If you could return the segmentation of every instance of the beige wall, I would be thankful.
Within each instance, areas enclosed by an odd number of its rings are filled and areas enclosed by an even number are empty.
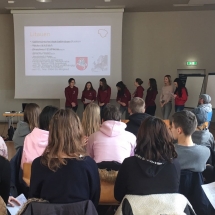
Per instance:
[[[177,69],[193,69],[186,66],[186,61],[191,60],[198,61],[198,66],[192,68],[197,69],[205,69],[207,73],[215,71],[215,29],[214,25],[215,15],[215,11],[202,11],[200,12],[170,12],[148,13],[125,13],[123,21],[122,60],[122,68],[123,80],[132,92],[134,89],[133,83],[135,78],[139,77],[144,80],[144,88],[147,88],[147,83],[149,78],[156,78],[158,83],[158,88],[161,89],[164,74],[170,74],[174,79],[177,75]],[[20,110],[22,102],[27,100],[13,100],[14,92],[14,48],[13,25],[12,15],[0,15],[0,91],[0,114],[7,110]],[[56,100],[30,100],[36,102],[42,106],[49,104],[60,106],[60,101]],[[160,115],[159,106],[156,114]],[[0,120],[5,119],[0,116]]]

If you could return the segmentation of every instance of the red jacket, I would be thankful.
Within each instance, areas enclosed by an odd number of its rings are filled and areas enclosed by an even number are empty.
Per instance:
[[[135,91],[134,93],[134,97],[144,98],[143,97],[144,88],[142,86],[138,86]]]
[[[65,106],[68,107],[72,107],[71,103],[73,102],[77,105],[78,104],[77,100],[78,94],[78,88],[74,86],[72,89],[69,85],[68,87],[65,88],[65,93],[66,101]]]
[[[150,106],[155,106],[156,105],[155,102],[156,97],[158,93],[157,90],[154,90],[149,88],[147,91],[147,96],[146,94],[145,102],[146,108]]]
[[[82,96],[81,99],[83,103],[85,100],[85,99],[92,100],[90,101],[94,100],[95,102],[96,98],[96,91],[91,89],[92,90],[85,90],[82,92]]]
[[[111,90],[111,89],[108,85],[106,90],[102,90],[100,87],[98,90],[98,94],[97,96],[98,102],[106,104],[110,102]]]
[[[131,94],[127,88],[126,87],[123,95],[117,95],[117,99],[115,100],[122,102],[126,104],[126,107],[128,107],[128,103],[131,99]]]
[[[175,99],[175,105],[184,105],[188,98],[188,96],[186,92],[186,90],[183,86],[182,91],[182,95],[180,98],[177,91],[175,94],[177,95]]]

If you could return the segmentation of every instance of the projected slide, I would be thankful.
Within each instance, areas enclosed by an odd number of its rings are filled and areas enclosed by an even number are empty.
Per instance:
[[[111,26],[25,26],[24,30],[25,40],[25,75],[28,76],[109,76],[110,72],[111,58],[110,60],[111,44]]]

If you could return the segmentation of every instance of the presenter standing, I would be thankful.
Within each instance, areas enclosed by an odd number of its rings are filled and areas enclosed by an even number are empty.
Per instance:
[[[95,101],[96,99],[96,92],[93,87],[91,82],[87,82],[85,85],[85,87],[82,93],[82,97],[81,99],[84,105],[84,110],[88,104]]]
[[[102,114],[102,111],[105,107],[110,101],[111,92],[111,88],[107,85],[107,82],[105,78],[101,78],[100,81],[100,86],[98,90],[98,96],[97,94],[98,103],[100,107],[100,111]]]
[[[136,85],[136,90],[135,91],[132,95],[132,97],[136,97],[143,98],[144,90],[145,89],[141,86],[143,83],[143,82],[140,78],[136,78],[135,82],[134,83],[135,87]]]
[[[68,80],[69,86],[65,88],[65,95],[66,99],[65,108],[69,108],[73,110],[75,112],[77,111],[78,105],[77,96],[78,98],[78,89],[79,88],[75,87],[75,79],[71,78]]]
[[[172,96],[174,91],[173,90],[172,82],[171,81],[171,77],[170,75],[166,75],[164,78],[164,86],[162,88],[160,98],[160,104],[162,112],[163,118],[164,120],[169,119],[169,116],[171,112],[172,108]]]

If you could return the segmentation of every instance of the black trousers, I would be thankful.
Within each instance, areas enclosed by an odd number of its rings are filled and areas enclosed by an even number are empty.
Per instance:
[[[156,105],[154,106],[148,106],[146,109],[145,113],[150,114],[148,115],[154,116],[155,114],[156,109]]]

